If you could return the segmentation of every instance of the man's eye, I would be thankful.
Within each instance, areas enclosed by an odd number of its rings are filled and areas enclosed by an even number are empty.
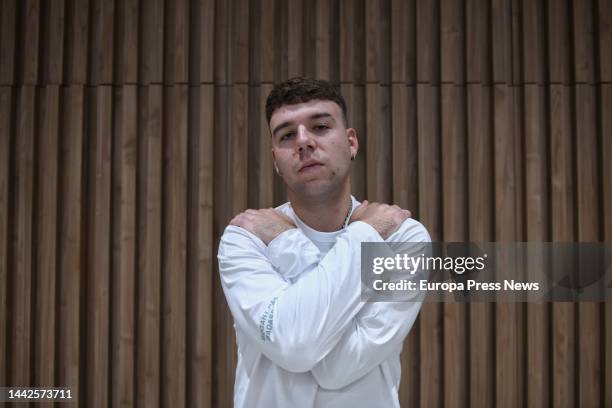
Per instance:
[[[280,141],[283,141],[288,140],[293,137],[294,133],[292,131],[281,136]]]
[[[323,131],[328,129],[330,128],[326,125],[322,124],[318,125],[317,124],[314,128],[314,130],[319,131]]]

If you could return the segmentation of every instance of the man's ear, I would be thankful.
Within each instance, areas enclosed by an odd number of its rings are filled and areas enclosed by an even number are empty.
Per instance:
[[[281,173],[278,167],[276,162],[274,153],[274,149],[273,148],[271,149],[273,164],[276,172],[280,177],[281,175]]]
[[[356,130],[353,128],[349,128],[345,131],[347,131],[347,139],[349,143],[349,147],[351,156],[351,160],[354,160],[358,152],[359,148],[359,144]]]

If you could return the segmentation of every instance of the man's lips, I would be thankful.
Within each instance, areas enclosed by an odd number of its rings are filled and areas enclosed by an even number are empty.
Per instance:
[[[322,166],[322,163],[315,161],[310,161],[308,162],[307,162],[303,165],[300,168],[298,172],[300,172],[308,170],[314,168],[318,168],[316,167]]]

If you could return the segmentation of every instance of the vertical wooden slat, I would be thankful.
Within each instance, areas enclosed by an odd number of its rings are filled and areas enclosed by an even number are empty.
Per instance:
[[[44,387],[54,384],[55,356],[55,334],[54,330],[56,318],[55,302],[56,284],[57,187],[58,165],[59,88],[55,86],[50,86],[39,90],[39,122],[37,142],[38,148],[36,161],[38,162],[37,177],[37,188],[35,205],[34,258],[33,279],[34,297],[33,334],[34,343],[33,352],[33,385]],[[43,402],[41,406],[51,407],[53,403]]]
[[[215,32],[216,28],[215,13],[215,0],[202,0],[200,1],[192,2],[190,30],[191,30],[189,54],[189,63],[191,67],[190,80],[191,83],[211,83],[214,79],[214,65],[216,57],[215,52]]]
[[[443,215],[443,241],[448,242],[462,242],[467,240],[468,235],[467,182],[467,169],[466,122],[465,87],[448,84],[441,85],[442,101],[441,111],[442,117],[441,137],[442,149],[441,163],[442,167],[442,194],[445,198],[442,203]],[[467,304],[461,303],[444,303],[444,391],[445,407],[467,407],[469,403],[469,376],[462,373],[461,367],[467,367],[469,360],[469,341],[467,329]],[[460,81],[460,77],[451,75],[447,78],[456,81]]]
[[[34,174],[34,156],[35,88],[30,86],[18,88],[16,107],[16,130],[14,150],[15,169],[14,208],[13,238],[11,247],[12,253],[12,262],[9,268],[12,274],[11,305],[10,318],[12,322],[10,329],[10,381],[12,385],[26,386],[30,383],[31,343],[31,316],[32,250],[32,229]]]
[[[515,100],[516,96],[513,87],[506,85],[495,85],[494,106],[494,125],[495,143],[494,147],[495,167],[495,176],[496,242],[512,242],[517,240],[516,225],[517,206],[515,202],[517,194],[516,162],[518,153],[515,146],[514,131]],[[496,303],[496,405],[504,407],[512,407],[523,404],[521,350],[521,326],[520,305],[515,303]]]
[[[468,106],[467,132],[468,144],[468,184],[469,218],[469,237],[471,242],[489,242],[493,240],[494,211],[493,170],[493,150],[492,87],[476,85],[469,85],[467,90]],[[470,304],[469,327],[469,358],[470,374],[469,383],[470,407],[490,407],[494,405],[495,385],[494,356],[494,305],[483,303]]]
[[[596,15],[598,19],[597,23],[597,27],[599,27],[599,32],[594,34],[598,36],[598,43],[599,47],[596,51],[599,59],[599,80],[602,82],[608,83],[612,82],[612,53],[608,50],[609,46],[612,42],[612,3],[607,0],[598,0],[597,3]]]
[[[234,0],[231,9],[230,40],[230,64],[229,68],[231,76],[231,83],[239,83],[243,84],[248,83],[249,79],[249,11],[249,0]]]
[[[138,83],[143,85],[154,84],[161,84],[163,80],[164,58],[164,31],[166,22],[164,12],[164,0],[150,0],[146,4],[142,3],[140,21],[141,23],[139,37],[140,48],[139,59],[139,74]]]
[[[414,0],[391,0],[390,10],[390,22],[391,26],[390,37],[390,61],[386,61],[391,67],[391,83],[402,83],[412,85],[416,83],[416,4]]]
[[[177,1],[167,2],[165,10],[164,45],[164,61],[163,70],[164,84],[168,85],[181,84],[187,83],[188,78],[189,58],[189,6],[186,0],[175,0]]]
[[[86,83],[88,71],[87,69],[89,60],[87,47],[90,33],[88,16],[89,12],[89,1],[76,1],[72,0],[68,2],[66,10],[66,40],[65,53],[66,57],[65,64],[64,83],[71,85],[82,85]]]
[[[390,60],[389,49],[389,9],[388,0],[374,0],[372,1],[366,1],[365,30],[365,46],[366,58],[365,62],[366,76],[367,83],[376,83],[389,84],[390,80],[390,70],[387,62]]]
[[[138,144],[137,89],[135,85],[119,87],[114,93],[113,108],[114,121],[112,145],[112,203],[111,292],[110,311],[111,333],[110,337],[111,347],[110,370],[110,405],[114,408],[135,406],[134,389],[135,324],[136,296],[135,288],[136,264],[136,174],[138,162]]]
[[[573,36],[572,40],[574,53],[573,57],[574,81],[577,83],[587,83],[592,84],[595,82],[595,78],[594,29],[593,3],[590,1],[572,0]]]
[[[599,184],[597,170],[598,169],[596,99],[594,87],[590,85],[577,84],[575,89],[576,121],[576,179],[577,227],[578,241],[594,242],[599,240],[599,226],[601,222],[599,215],[598,196]],[[577,333],[578,341],[578,405],[583,406],[598,406],[601,402],[601,388],[602,356],[600,352],[601,348],[600,305],[594,302],[580,302],[578,306],[578,329]]]
[[[114,17],[115,13],[113,1],[95,0],[91,0],[90,20],[91,22],[91,39],[88,45],[88,58],[90,58],[88,84],[94,85],[111,84],[113,80],[113,67],[114,45],[113,39],[114,33]]]
[[[163,156],[164,166],[163,170],[162,257],[162,324],[161,405],[165,407],[185,407],[186,321],[185,317],[186,297],[186,257],[187,196],[187,132],[188,92],[186,85],[165,87],[164,105],[163,144],[164,152]]]
[[[230,17],[229,2],[220,0],[216,0],[214,8],[214,17],[215,21],[214,28],[214,83],[218,85],[224,85],[228,83],[228,71],[229,57],[228,55],[230,51],[228,35],[227,31],[230,26]]]
[[[59,0],[53,3],[45,2],[42,3],[41,19],[41,28],[42,34],[40,48],[41,68],[39,82],[43,85],[51,84],[56,85],[60,84],[62,80],[64,57],[64,46],[65,0]]]
[[[492,59],[492,66],[493,82],[496,84],[508,84],[512,83],[512,51],[511,0],[492,0],[491,7],[491,15]]]
[[[214,115],[214,89],[212,85],[205,85],[191,90],[189,113],[189,182],[188,236],[187,317],[187,407],[212,406],[212,382],[213,292],[214,268],[212,214],[213,198],[213,149],[210,148],[213,143]]]
[[[440,7],[440,47],[441,83],[450,83],[463,85],[465,83],[466,73],[465,31],[465,5],[463,1],[457,0],[441,0]]]
[[[10,329],[7,325],[9,309],[7,298],[9,291],[7,287],[9,266],[8,261],[9,241],[10,237],[9,233],[10,187],[12,182],[11,155],[11,138],[12,98],[13,90],[9,87],[0,87],[0,383],[4,384],[8,384],[7,371],[8,360],[7,362],[8,352],[7,335]]]
[[[284,18],[287,22],[287,49],[286,53],[287,63],[287,77],[291,78],[296,76],[303,75],[303,60],[304,46],[303,33],[304,29],[303,24],[303,11],[304,7],[303,0],[289,0],[287,3],[287,14]]]
[[[160,336],[161,266],[162,170],[162,87],[158,85],[151,85],[139,89],[138,106],[139,134],[137,212],[137,266],[136,291],[137,295],[136,356],[136,379],[135,398],[138,407],[158,407],[160,403]]]
[[[117,85],[128,84],[134,84],[138,83],[139,52],[134,52],[141,47],[139,36],[139,16],[143,11],[139,9],[139,4],[138,0],[127,0],[115,2],[116,16],[114,23],[115,27],[114,44],[113,46],[115,54],[114,63],[114,72],[113,83]]]
[[[522,20],[523,58],[523,78],[525,83],[530,84],[545,84],[546,52],[545,35],[544,6],[544,2],[537,2],[526,0],[522,0]]]
[[[86,213],[88,230],[86,258],[86,330],[85,361],[87,373],[85,377],[85,401],[96,407],[108,406],[109,366],[109,310],[110,270],[110,222],[111,158],[111,131],[112,117],[111,104],[112,98],[111,87],[101,86],[89,89],[89,97],[90,107],[87,133],[89,138],[88,149],[88,167],[87,206]]]
[[[80,375],[80,333],[79,306],[81,279],[81,211],[82,187],[84,89],[80,84],[62,89],[61,98],[62,109],[60,129],[60,157],[59,189],[58,260],[58,268],[57,283],[58,287],[57,356],[56,383],[71,388],[77,393]],[[79,400],[85,396],[79,394]]]
[[[417,31],[416,35],[417,47],[417,83],[423,83],[438,84],[440,81],[440,43],[439,20],[440,11],[439,8],[439,0],[424,0],[422,1],[417,1],[416,7]]]
[[[442,240],[441,209],[440,197],[441,191],[440,147],[440,113],[439,88],[428,84],[418,84],[417,90],[418,167],[419,191],[419,214],[421,222],[426,225],[433,241],[438,241]],[[420,405],[427,407],[441,407],[444,401],[443,392],[443,365],[442,336],[443,332],[442,305],[435,303],[425,303],[421,310],[419,327],[421,336],[420,342],[421,356]]]
[[[391,199],[391,185],[386,181],[391,179],[392,166],[388,158],[392,155],[391,148],[392,141],[389,127],[390,123],[389,118],[389,87],[368,83],[366,86],[366,111],[367,143],[366,150],[367,182],[367,197],[369,201],[389,202]]]
[[[275,4],[274,0],[259,0],[250,2],[250,14],[252,17],[249,27],[250,33],[249,67],[250,66],[249,78],[251,82],[256,84],[273,82],[274,78],[274,58],[275,54],[274,37],[276,27],[274,23],[274,16],[273,12]]]
[[[339,25],[339,51],[340,55],[339,62],[339,78],[341,83],[352,82],[361,84],[366,81],[364,64],[362,62],[365,57],[365,49],[362,45],[365,38],[365,5],[363,0],[340,0],[339,11],[340,18]]]
[[[418,200],[417,157],[416,104],[416,87],[407,87],[403,84],[393,84],[391,89],[392,95],[392,159],[393,193],[392,202],[403,208],[409,209],[413,214],[418,214]],[[420,364],[419,339],[419,323],[415,322],[407,339],[405,340],[401,358],[403,368],[399,392],[400,405],[407,406],[417,406],[419,402],[419,368]]]
[[[527,241],[548,241],[549,224],[547,214],[549,208],[547,191],[548,169],[546,146],[546,118],[545,103],[546,93],[544,88],[538,85],[525,85],[525,163],[526,167],[525,194],[525,204],[526,208],[525,217]],[[527,308],[527,344],[526,357],[527,367],[533,367],[538,369],[527,369],[527,405],[533,407],[549,406],[550,375],[549,371],[550,363],[548,351],[550,342],[548,324],[550,320],[549,309],[547,304],[528,303]],[[531,260],[530,270],[545,267],[541,264],[536,264],[537,260]]]
[[[392,163],[392,178],[393,202],[397,203],[400,207],[409,209],[414,214],[419,214],[418,201],[418,160],[416,87],[407,87],[402,84],[394,84],[391,89],[392,129],[392,147],[391,151]]]
[[[15,62],[14,58],[15,54],[16,40],[16,7],[17,3],[13,0],[0,0],[0,59],[2,62],[0,65],[0,86],[14,85],[15,75]]]
[[[40,0],[31,0],[23,2],[20,6],[21,15],[17,17],[20,19],[20,27],[21,31],[18,37],[20,41],[17,45],[17,50],[21,50],[17,55],[17,83],[21,85],[36,85],[38,80],[39,44],[40,16]]]
[[[602,175],[603,187],[603,198],[604,218],[603,235],[604,241],[608,243],[612,242],[612,178],[604,176],[612,173],[612,137],[612,115],[606,113],[612,111],[612,84],[601,84],[601,99],[600,109],[601,127],[602,157],[600,170]],[[612,405],[612,367],[612,302],[609,301],[605,303],[605,335],[604,339],[605,343],[604,352],[605,356],[604,380],[604,406],[608,406]]]
[[[316,24],[315,39],[315,56],[313,60],[315,64],[314,77],[327,80],[333,80],[337,79],[335,66],[337,66],[335,58],[334,48],[332,36],[334,34],[333,29],[336,23],[333,19],[335,16],[335,0],[317,0],[315,7],[315,20]]]
[[[249,189],[248,206],[252,208],[264,208],[273,206],[274,202],[274,173],[271,151],[271,139],[270,132],[265,113],[265,106],[266,98],[272,88],[272,85],[263,85],[253,89],[249,104],[249,112],[252,116],[249,121],[250,128],[249,147],[249,155],[248,160],[251,165],[251,171],[248,172],[248,184],[255,187]]]
[[[492,46],[491,34],[492,30],[491,23],[491,5],[489,1],[485,0],[468,0],[466,3],[466,21],[465,25],[466,49],[466,81],[469,83],[480,83],[489,85],[491,82],[491,70]]]
[[[573,181],[571,91],[569,87],[562,85],[551,85],[550,92],[550,137],[551,177],[550,181],[551,201],[551,237],[553,241],[567,242],[574,240],[574,207],[573,203],[574,187]],[[554,303],[552,307],[552,351],[551,358],[552,376],[551,392],[552,406],[559,407],[572,407],[576,406],[574,382],[573,377],[576,372],[575,353],[575,309],[572,303]]]
[[[547,48],[549,56],[549,63],[548,61],[549,70],[548,74],[550,83],[557,83],[568,84],[571,80],[570,76],[571,68],[569,51],[570,37],[570,21],[571,15],[568,9],[569,2],[563,1],[550,1],[548,4],[547,16],[548,26],[548,41]]]

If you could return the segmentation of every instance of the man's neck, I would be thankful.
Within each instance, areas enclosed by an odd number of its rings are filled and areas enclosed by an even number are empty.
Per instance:
[[[323,199],[311,199],[305,200],[290,196],[292,207],[297,216],[307,225],[315,230],[322,232],[330,232],[337,231],[343,228],[347,217],[352,207],[352,200],[350,194],[350,188],[344,193],[336,196]]]

